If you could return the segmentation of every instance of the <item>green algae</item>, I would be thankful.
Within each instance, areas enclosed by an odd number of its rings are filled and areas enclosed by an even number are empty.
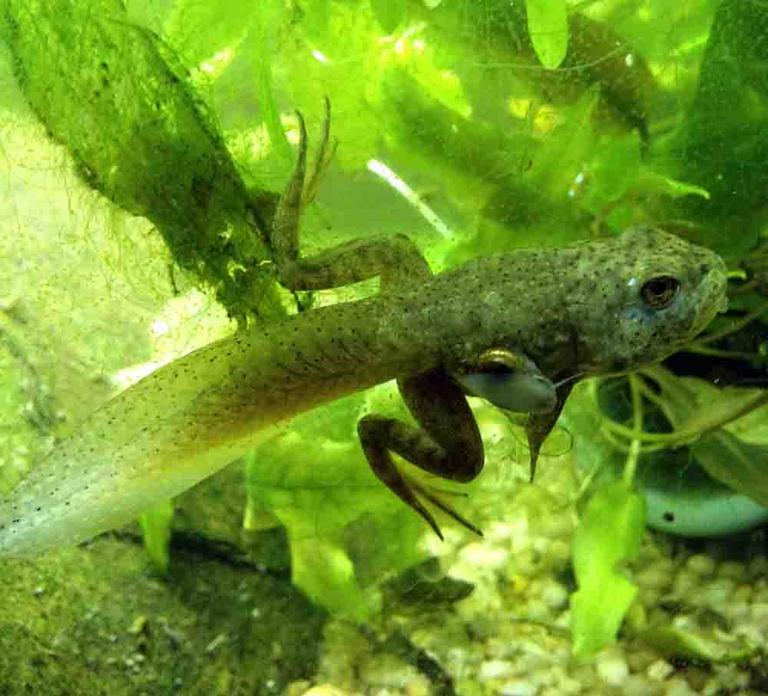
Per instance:
[[[3,565],[4,592],[0,602],[0,693],[12,695],[33,693],[64,694],[208,693],[213,694],[282,693],[289,682],[312,676],[317,655],[317,638],[324,617],[291,587],[285,577],[273,577],[245,564],[233,565],[191,552],[177,551],[169,580],[161,583],[149,570],[140,546],[129,540],[105,539],[82,549],[73,549],[33,562],[8,562]]]
[[[271,281],[258,264],[269,256],[264,245],[265,228],[271,216],[274,197],[266,191],[248,191],[210,113],[189,83],[189,71],[179,64],[173,52],[154,32],[130,21],[122,2],[111,0],[84,3],[71,0],[7,1],[4,9],[7,42],[11,50],[20,88],[51,137],[66,147],[83,181],[126,211],[149,218],[162,234],[175,263],[215,290],[218,299],[239,322],[254,316],[275,316],[282,313]]]

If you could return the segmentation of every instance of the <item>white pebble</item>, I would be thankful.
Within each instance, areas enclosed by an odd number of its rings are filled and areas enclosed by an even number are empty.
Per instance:
[[[541,592],[541,598],[544,603],[552,609],[560,609],[566,606],[568,599],[568,593],[565,587],[561,584],[553,580],[545,582]]]
[[[649,682],[647,678],[639,674],[632,674],[621,684],[620,691],[621,696],[660,696],[661,692],[661,686],[653,683]]]
[[[459,562],[465,564],[472,566],[489,569],[499,569],[504,567],[509,563],[510,554],[508,550],[500,547],[496,547],[484,542],[482,543],[471,543],[465,546],[459,553]]]
[[[647,669],[646,674],[647,672],[648,677],[654,680],[662,681],[672,674],[674,671],[674,667],[664,660],[660,659],[651,664]]]
[[[512,674],[512,665],[508,662],[501,660],[487,660],[480,665],[479,678],[482,681],[487,681],[499,679],[507,677]]]
[[[665,688],[664,692],[665,696],[697,696],[698,692],[692,690],[686,681],[681,677],[674,677],[665,683]]]
[[[621,652],[616,647],[610,647],[605,649],[597,656],[595,665],[599,676],[603,682],[611,686],[619,687],[626,680],[629,674],[629,669],[626,660]]]
[[[551,616],[550,611],[545,603],[538,599],[533,598],[526,603],[525,614],[526,618],[535,621],[547,622],[551,620]]]
[[[686,563],[686,569],[694,575],[703,576],[710,575],[714,573],[716,565],[714,559],[707,555],[703,554],[697,554],[690,557]]]
[[[501,696],[536,696],[539,692],[539,687],[527,681],[519,680],[505,683],[501,688],[500,692]]]

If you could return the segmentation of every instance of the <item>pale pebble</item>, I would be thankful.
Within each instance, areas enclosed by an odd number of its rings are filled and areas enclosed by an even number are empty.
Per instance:
[[[493,543],[505,542],[508,540],[513,539],[519,530],[516,526],[503,522],[495,521],[486,529],[484,529],[484,540]]]
[[[549,551],[549,556],[554,568],[564,567],[571,561],[571,547],[570,542],[562,539],[556,539],[551,542],[551,545]]]
[[[682,677],[676,676],[664,683],[664,696],[698,696],[698,692],[694,691]]]
[[[471,543],[467,545],[459,552],[458,561],[459,564],[468,565],[480,569],[499,569],[505,567],[509,562],[510,556],[510,552],[506,549],[488,544],[484,543]]]
[[[697,554],[690,557],[685,564],[686,569],[690,572],[698,576],[707,576],[713,574],[716,568],[716,564],[713,558],[705,554]]]
[[[545,603],[539,599],[534,598],[529,600],[526,604],[525,614],[526,618],[535,621],[548,622],[551,618],[551,611]]]
[[[521,680],[507,682],[502,686],[499,693],[503,696],[537,696],[540,692],[540,687],[527,681]]]
[[[600,678],[605,684],[617,687],[622,685],[626,680],[629,674],[629,668],[626,659],[620,650],[614,646],[612,646],[601,651],[598,655],[595,661],[595,667]]]
[[[364,662],[360,669],[360,677],[363,682],[372,686],[390,688],[401,689],[420,675],[412,666],[391,655],[375,655]]]
[[[647,678],[641,675],[630,675],[619,685],[615,689],[623,696],[656,696],[662,694],[662,688],[660,684],[654,684],[649,682]],[[594,693],[604,693],[602,691]]]
[[[506,678],[512,674],[512,664],[509,662],[501,660],[487,660],[480,665],[479,678],[482,681],[488,681]]]
[[[552,609],[560,609],[565,607],[568,602],[568,592],[562,584],[552,580],[546,580],[541,592],[541,599],[546,605]]]
[[[311,688],[303,693],[303,696],[344,696],[348,693],[330,684],[323,684]]]
[[[668,570],[659,564],[655,564],[642,570],[634,575],[634,582],[642,589],[655,589],[659,590],[668,587],[671,583],[673,577],[672,572]]]
[[[666,679],[674,672],[674,667],[664,660],[660,659],[651,664],[647,669],[646,672],[649,677],[654,680],[662,681]]]

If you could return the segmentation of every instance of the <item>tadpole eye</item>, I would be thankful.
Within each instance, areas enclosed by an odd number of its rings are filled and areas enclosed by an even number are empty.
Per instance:
[[[643,301],[650,309],[663,309],[669,306],[679,291],[680,287],[680,282],[676,279],[670,276],[659,276],[651,279],[643,285],[640,292]]]

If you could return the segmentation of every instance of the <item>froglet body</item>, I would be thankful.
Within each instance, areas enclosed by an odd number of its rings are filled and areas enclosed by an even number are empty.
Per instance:
[[[341,285],[374,275],[381,276],[381,291],[376,297],[312,310],[212,343],[163,367],[120,394],[85,420],[73,436],[59,444],[0,505],[0,555],[24,555],[83,540],[131,520],[140,512],[187,489],[253,448],[269,427],[325,402],[394,378],[419,427],[372,413],[357,425],[363,450],[375,474],[440,533],[427,507],[428,502],[466,523],[434,494],[396,469],[389,453],[394,451],[424,470],[458,481],[471,480],[482,468],[482,443],[460,385],[463,377],[485,373],[482,356],[492,349],[520,357],[534,379],[554,382],[568,377],[620,372],[660,360],[690,341],[725,304],[726,271],[722,260],[712,252],[658,230],[638,226],[616,237],[550,250],[525,250],[475,260],[434,277],[413,245],[404,236],[345,245],[316,259],[302,259],[298,252],[298,224],[304,168],[303,147],[297,169],[279,207],[273,232],[276,264],[281,282],[289,288],[311,289]],[[558,402],[549,413],[530,417],[529,435],[540,441],[554,424],[569,388],[557,388]]]

